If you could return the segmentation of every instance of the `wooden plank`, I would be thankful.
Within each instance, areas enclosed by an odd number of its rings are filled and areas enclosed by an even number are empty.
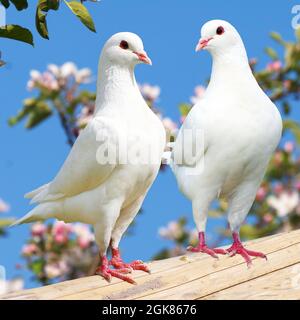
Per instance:
[[[300,250],[300,239],[298,239],[298,243],[286,243],[287,247],[281,247],[279,246],[272,252],[272,244],[261,246],[261,249],[268,254],[268,262],[261,259],[256,259],[254,266],[248,270],[245,266],[245,264],[237,263],[234,264],[230,263],[228,265],[225,257],[223,264],[228,266],[225,268],[217,268],[212,272],[196,272],[192,270],[186,270],[185,275],[186,277],[182,284],[178,283],[174,286],[174,279],[171,287],[149,295],[145,295],[140,299],[198,299],[217,291],[223,290],[239,283],[251,280],[260,276],[300,262],[300,258],[299,254]],[[177,273],[177,277],[181,277],[184,275]],[[202,268],[200,264],[198,268]],[[232,261],[229,257],[228,259]]]
[[[58,299],[71,294],[78,293],[82,291],[88,291],[94,289],[105,288],[112,285],[117,285],[122,283],[129,288],[133,287],[117,279],[113,278],[112,282],[109,284],[100,277],[98,276],[87,277],[58,283],[53,285],[12,293],[1,298],[10,299]],[[180,257],[176,257],[158,261],[153,261],[149,263],[152,273],[152,275],[181,265],[185,265],[186,261]],[[277,234],[268,237],[254,240],[248,242],[248,245],[259,243],[268,239],[274,239],[279,237],[281,235]],[[142,277],[148,277],[144,272],[134,272],[133,276],[136,280]],[[204,255],[197,254],[191,259],[198,260],[209,258]]]
[[[273,272],[250,281],[248,281],[210,295],[203,297],[204,300],[233,300],[231,299],[240,300],[300,300],[300,262],[289,267]]]
[[[181,257],[177,257],[160,261],[156,261],[149,263],[153,273],[149,275],[138,271],[134,272],[133,276],[139,285],[133,286],[115,279],[109,284],[97,276],[83,278],[43,287],[6,295],[1,299],[170,299],[196,299],[214,294],[238,284],[278,270],[299,262],[299,256],[300,230],[292,232],[259,239],[246,243],[254,250],[259,250],[268,254],[269,261],[255,259],[253,268],[248,270],[241,257],[221,257],[218,261],[202,254],[191,254]]]

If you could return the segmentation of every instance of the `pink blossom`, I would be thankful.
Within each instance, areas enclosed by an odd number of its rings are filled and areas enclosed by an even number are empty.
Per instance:
[[[25,244],[22,248],[22,254],[26,256],[29,256],[34,254],[38,251],[38,247],[35,244],[31,243],[29,244]]]
[[[270,206],[276,210],[278,216],[280,217],[284,217],[288,215],[290,213],[298,206],[299,202],[299,197],[298,192],[285,192],[287,191],[283,192],[277,196],[269,196],[267,200],[267,201]]]
[[[88,123],[93,117],[94,108],[90,106],[84,106],[81,110],[79,117],[78,115],[77,124],[79,128],[81,128],[85,127]]]
[[[172,221],[168,223],[167,227],[161,227],[158,232],[161,237],[171,240],[173,240],[177,239],[181,237],[183,233],[182,227],[179,223],[175,221]]]
[[[47,264],[45,267],[45,271],[47,278],[52,279],[57,277],[61,275],[61,271],[58,265],[52,264]]]
[[[53,74],[47,71],[45,72],[44,72],[42,76],[42,80],[40,82],[41,85],[49,89],[50,90],[58,90],[59,86],[57,80],[53,75]]]
[[[0,198],[0,213],[8,212],[10,209],[9,203],[8,205],[4,200],[3,200]]]
[[[67,264],[64,260],[62,260],[57,263],[50,263],[45,266],[45,270],[46,276],[50,279],[52,279],[63,275],[68,272],[69,268]]]
[[[47,228],[48,227],[44,224],[40,222],[36,222],[38,223],[33,224],[31,228],[31,232],[32,236],[41,237],[46,232]]]
[[[30,77],[31,77],[27,84],[27,88],[30,90],[38,86],[41,86],[46,88],[49,90],[58,90],[59,86],[57,80],[51,72],[47,71],[42,74],[39,72],[35,70],[32,70],[30,73]]]
[[[52,232],[55,242],[59,244],[64,244],[69,240],[69,236],[72,231],[72,227],[71,224],[67,224],[61,221],[56,221],[53,227]]]
[[[267,64],[267,70],[272,72],[276,72],[281,70],[282,66],[282,65],[281,61],[277,60],[272,62],[271,62]]]
[[[159,86],[152,86],[148,84],[142,84],[144,85],[139,85],[140,90],[143,96],[146,100],[154,101],[157,100],[160,94],[160,90]]]
[[[87,248],[94,240],[94,236],[89,227],[89,226],[86,225],[81,223],[77,223],[73,225],[73,231],[77,236],[77,241],[80,247],[83,249]]]
[[[259,201],[263,201],[267,193],[267,192],[266,188],[265,188],[261,186],[258,190],[256,196],[256,200]]]
[[[88,68],[82,68],[84,69],[80,69],[75,75],[75,79],[77,83],[89,83],[91,79],[90,80],[91,74],[91,70]]]
[[[197,103],[203,99],[206,89],[204,86],[199,85],[195,87],[194,92],[194,96],[191,97],[190,100],[193,105]]]
[[[40,72],[36,70],[31,70],[30,72],[30,76],[32,81],[39,82],[41,80],[42,76]]]
[[[285,142],[284,146],[284,150],[288,153],[292,153],[294,149],[294,143],[290,141],[286,141],[288,142]]]
[[[263,218],[264,222],[269,223],[273,221],[273,215],[269,213],[268,213],[264,215]]]
[[[60,73],[62,77],[66,78],[72,76],[74,76],[74,78],[76,74],[78,69],[77,69],[76,65],[72,62],[65,62],[60,68]]]
[[[162,122],[167,132],[169,132],[173,134],[177,132],[178,128],[177,124],[172,120],[169,118],[167,117],[162,119]]]
[[[295,188],[299,191],[300,191],[300,180],[297,180],[295,184]]]
[[[60,75],[60,69],[57,65],[53,64],[49,64],[47,68],[57,79]]]
[[[249,61],[249,63],[251,66],[257,64],[258,61],[257,58],[250,58]]]

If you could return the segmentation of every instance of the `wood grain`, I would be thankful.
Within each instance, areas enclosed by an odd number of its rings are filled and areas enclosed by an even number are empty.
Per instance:
[[[266,253],[269,261],[262,259],[254,259],[252,268],[248,269],[242,258],[238,256],[234,257],[222,256],[217,260],[200,253],[193,253],[182,256],[159,261],[155,261],[148,263],[153,273],[149,275],[136,270],[132,275],[138,284],[134,286],[116,279],[108,283],[98,276],[87,277],[43,287],[17,292],[0,297],[0,299],[52,299],[61,299],[65,300],[78,299],[94,299],[98,300],[117,299],[163,299],[244,299],[300,299],[300,230],[255,240],[245,243],[248,248]]]

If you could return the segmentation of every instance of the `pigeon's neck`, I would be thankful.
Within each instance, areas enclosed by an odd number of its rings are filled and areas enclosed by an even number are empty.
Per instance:
[[[253,80],[253,75],[251,69],[249,65],[247,54],[245,49],[243,45],[237,45],[229,50],[220,52],[212,52],[213,61],[211,78],[210,82],[210,86],[213,87],[217,86],[220,87],[220,84],[224,89],[224,86],[229,86],[236,85],[247,84]]]
[[[138,87],[135,79],[134,72],[134,66],[124,66],[113,64],[107,60],[103,57],[100,59],[98,71],[97,90],[96,107],[95,114],[99,110],[107,106],[117,106],[122,105],[122,101],[126,101],[130,96],[134,96],[138,90]]]

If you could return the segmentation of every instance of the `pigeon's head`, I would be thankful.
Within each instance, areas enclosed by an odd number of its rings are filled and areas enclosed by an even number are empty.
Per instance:
[[[203,50],[201,49],[206,49],[212,53],[216,52],[217,53],[221,53],[228,50],[231,48],[241,44],[243,44],[238,32],[231,24],[223,20],[211,20],[204,24],[201,30],[201,37],[196,47],[196,51]]]
[[[151,59],[149,58],[147,54],[144,50],[143,42],[139,36],[133,33],[127,32],[121,32],[112,36],[106,43],[103,50],[103,56],[110,61],[110,63],[123,66],[134,66],[139,63],[144,63],[152,65]]]

